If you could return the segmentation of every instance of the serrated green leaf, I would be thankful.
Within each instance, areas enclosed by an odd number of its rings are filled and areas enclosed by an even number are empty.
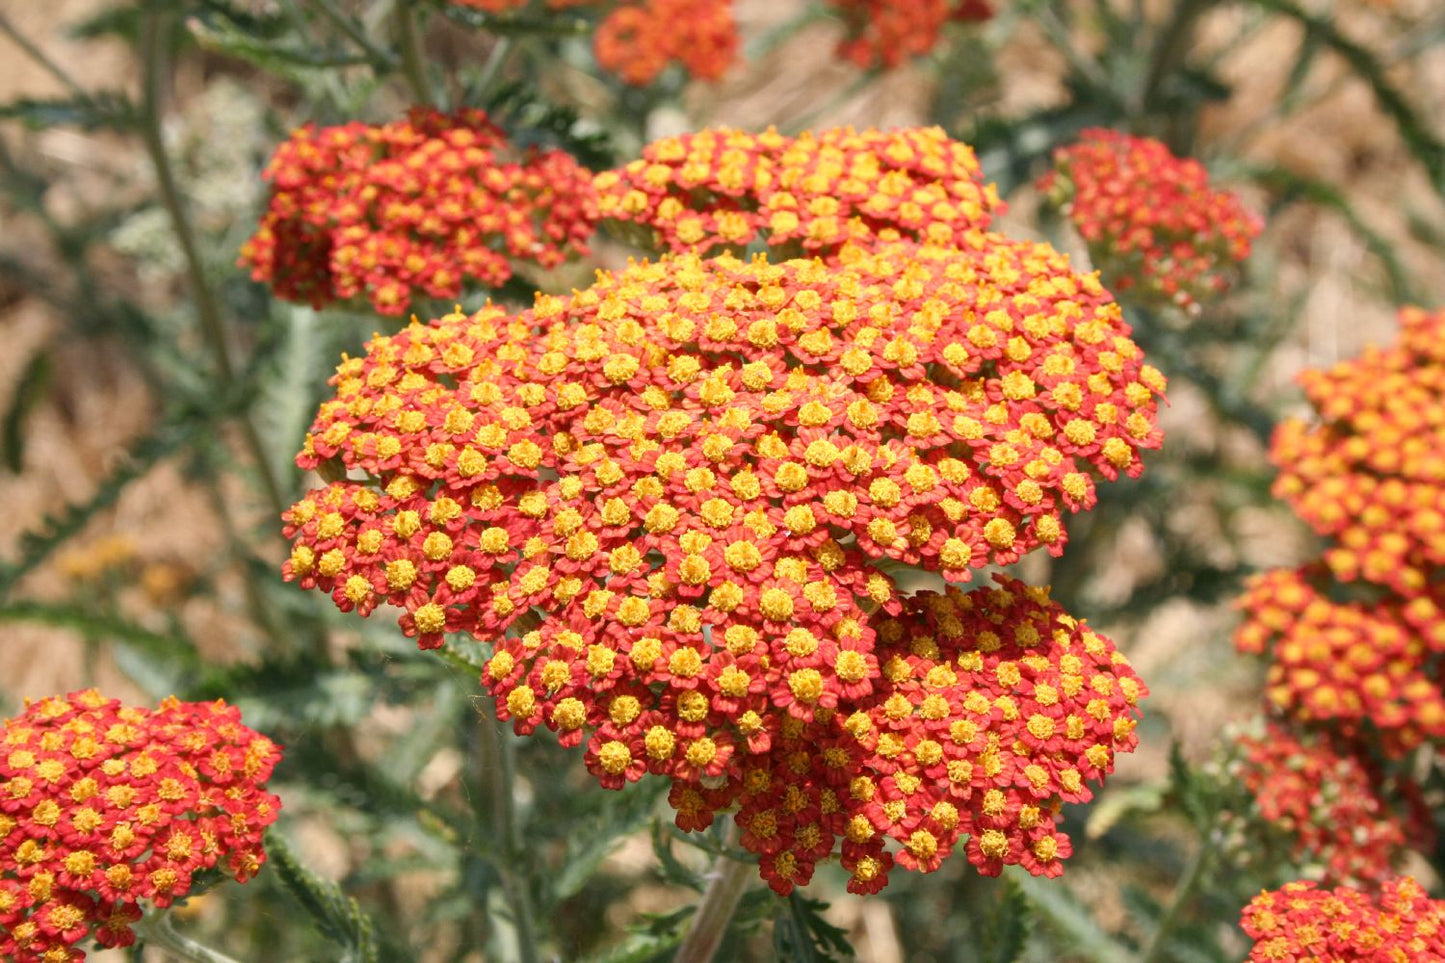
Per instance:
[[[1195,827],[1203,832],[1212,824],[1213,814],[1209,790],[1197,777],[1184,758],[1179,742],[1175,740],[1171,745],[1169,759],[1170,793],[1188,816]]]
[[[15,119],[35,129],[57,126],[75,126],[88,130],[101,129],[130,130],[137,124],[138,110],[126,94],[119,92],[100,93],[66,98],[20,98],[0,105],[0,119]]]
[[[661,780],[654,780],[658,785],[630,784],[621,791],[602,794],[590,809],[590,818],[569,830],[562,868],[555,875],[546,899],[554,907],[579,892],[595,874],[597,867],[625,837],[642,828],[649,820],[665,785]]]
[[[1001,894],[997,905],[991,907],[980,928],[980,963],[1018,963],[1026,950],[1033,924],[1034,916],[1029,900],[1013,876],[1000,879]]]
[[[202,49],[241,60],[270,73],[291,79],[300,79],[305,72],[321,69],[370,63],[366,55],[331,53],[298,47],[286,40],[271,40],[240,29],[229,19],[219,16],[189,18],[186,23],[192,37]]]
[[[785,900],[772,899],[766,891],[759,891],[760,898],[777,904],[774,913],[773,943],[775,959],[792,963],[837,963],[841,960],[853,958],[854,952],[845,932],[822,917],[821,913],[828,907],[823,901],[805,897],[795,889]]]
[[[1426,118],[1388,78],[1384,64],[1369,49],[1345,36],[1332,18],[1316,15],[1291,0],[1252,0],[1258,7],[1293,19],[1321,43],[1338,55],[1360,79],[1368,85],[1383,112],[1393,120],[1407,148],[1425,168],[1437,191],[1445,195],[1445,141],[1430,127]]]
[[[337,963],[377,963],[379,952],[371,919],[354,899],[346,895],[336,883],[322,879],[304,866],[294,854],[282,836],[273,831],[267,834],[266,851],[284,885],[296,898],[301,907],[311,916],[320,931],[337,945]]]
[[[1039,922],[1056,936],[1060,944],[1068,946],[1070,956],[1097,963],[1117,963],[1131,958],[1133,953],[1102,928],[1088,909],[1062,880],[1035,877],[1022,872],[1014,872],[1010,867],[1010,874],[1033,910]]]
[[[0,421],[0,453],[8,470],[17,474],[22,468],[24,451],[24,428],[25,420],[37,401],[42,397],[51,380],[52,367],[48,353],[42,351],[35,354],[26,366],[16,387],[8,408]]]

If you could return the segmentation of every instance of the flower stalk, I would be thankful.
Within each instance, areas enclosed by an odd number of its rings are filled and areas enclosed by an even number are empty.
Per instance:
[[[236,959],[201,943],[175,930],[169,911],[156,911],[145,916],[133,926],[137,935],[144,943],[164,949],[190,963],[240,963]]]
[[[709,882],[682,943],[674,959],[676,963],[707,963],[713,959],[724,938],[744,892],[755,872],[749,863],[739,860],[724,852],[718,855],[709,874]],[[728,844],[736,837],[736,827],[729,823]]]

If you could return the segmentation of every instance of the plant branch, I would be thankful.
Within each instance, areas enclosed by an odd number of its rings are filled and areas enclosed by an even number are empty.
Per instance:
[[[505,742],[503,723],[495,718],[495,708],[486,700],[482,711],[480,748],[481,775],[491,802],[491,832],[501,836],[503,856],[501,864],[497,866],[512,914],[518,945],[518,959],[523,963],[539,963],[539,957],[531,898],[525,879],[519,878],[517,868],[525,859],[518,830],[514,801],[515,774],[513,770],[511,755]]]
[[[141,49],[144,77],[141,129],[146,149],[155,171],[162,203],[169,216],[186,264],[188,278],[203,336],[212,355],[215,373],[222,388],[228,390],[235,386],[236,374],[218,300],[207,278],[195,231],[179,189],[161,131],[161,105],[167,62],[163,47],[174,25],[174,15],[165,11],[149,11],[145,16],[142,28]],[[273,516],[279,517],[287,508],[277,480],[272,474],[264,445],[253,423],[243,415],[238,420],[246,445],[252,456]]]
[[[161,910],[147,915],[133,925],[137,935],[147,943],[160,947],[192,963],[240,963],[236,959],[209,947],[175,930],[168,911]]]
[[[388,71],[396,69],[398,62],[396,55],[375,42],[355,20],[335,6],[333,0],[310,0],[311,5],[348,38],[366,53],[373,61],[374,65]]]
[[[743,894],[755,873],[754,865],[721,853],[716,859],[710,873],[710,880],[695,913],[687,933],[674,958],[674,963],[710,963],[720,946]],[[736,825],[729,822],[729,846],[736,834]]]
[[[396,0],[395,13],[399,43],[401,48],[403,73],[417,103],[421,105],[436,106],[436,98],[427,77],[418,27],[414,14],[412,0]]]
[[[1168,945],[1185,909],[1193,899],[1208,875],[1214,850],[1207,835],[1200,843],[1185,872],[1184,878],[1178,886],[1147,947],[1139,959],[1139,963],[1160,963],[1168,958]]]
[[[74,95],[81,100],[90,101],[91,96],[71,75],[45,53],[42,49],[16,28],[4,14],[0,12],[0,32],[4,33],[32,59],[60,82]]]

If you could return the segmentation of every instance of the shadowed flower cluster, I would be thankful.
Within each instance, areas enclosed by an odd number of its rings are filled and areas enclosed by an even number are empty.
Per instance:
[[[985,186],[974,152],[935,127],[881,131],[835,128],[790,138],[771,130],[757,135],[722,127],[660,140],[646,146],[640,159],[596,177],[601,217],[615,223],[638,225],[653,235],[646,240],[663,251],[708,253],[722,248],[740,249],[759,239],[782,254],[836,255],[845,244],[904,238],[940,245],[976,248],[993,212],[1003,207],[992,184]]]
[[[617,787],[651,773],[669,778],[679,826],[695,830],[732,810],[765,878],[781,893],[807,881],[819,859],[840,855],[857,892],[882,888],[892,863],[929,872],[957,845],[985,873],[1012,862],[1051,876],[1070,847],[1052,819],[1061,802],[1082,800],[1134,741],[1135,703],[1146,691],[1118,652],[1035,591],[1007,579],[990,591],[902,594],[882,560],[965,582],[977,566],[1011,563],[1033,548],[1062,551],[1065,514],[1093,505],[1095,475],[1138,474],[1140,450],[1160,443],[1154,415],[1163,378],[1143,362],[1117,307],[1091,276],[1075,275],[1051,248],[982,234],[969,250],[901,242],[839,251],[834,263],[681,256],[608,274],[569,298],[544,296],[518,318],[491,307],[407,328],[343,363],[298,460],[304,468],[337,461],[353,478],[313,492],[289,512],[287,533],[296,543],[285,574],[365,614],[384,602],[400,607],[402,628],[428,648],[458,630],[495,642],[482,678],[519,734],[547,727],[566,745],[584,744],[587,766],[603,786]]]
[[[1211,189],[1205,169],[1196,160],[1176,158],[1163,143],[1104,129],[1084,130],[1079,142],[1055,151],[1055,168],[1041,179],[1038,186],[1054,205],[1061,207],[1082,236],[1111,290],[1147,300],[1192,309],[1227,289],[1235,266],[1245,261],[1262,226],[1260,219],[1244,209],[1233,194]]]
[[[239,711],[223,703],[182,703],[170,698],[154,711],[125,706],[92,690],[30,703],[20,716],[4,721],[0,765],[0,956],[16,961],[71,961],[85,958],[73,945],[92,935],[102,946],[127,946],[135,940],[130,925],[141,917],[140,899],[162,908],[189,894],[195,878],[210,869],[243,882],[253,877],[263,862],[262,833],[277,817],[281,802],[263,788],[281,754],[276,744],[241,724]]]
[[[1309,960],[1327,960],[1342,963],[1408,963],[1445,958],[1445,903],[1430,899],[1418,882],[1408,876],[1385,880],[1377,898],[1351,888],[1319,889],[1312,882],[1292,882],[1275,891],[1261,893],[1245,908],[1240,925],[1255,942],[1250,954],[1250,963],[1292,963]]]
[[[651,84],[674,61],[693,77],[710,81],[721,77],[737,55],[739,40],[730,0],[636,0],[632,2],[601,2],[597,0],[547,0],[546,7],[551,10],[581,8],[599,11],[601,18],[594,35],[594,53],[599,65],[635,87]],[[499,14],[527,9],[532,0],[451,0],[457,4]]]
[[[950,21],[975,21],[988,19],[993,14],[988,0],[828,0],[847,24],[848,35],[839,47],[839,54],[864,68],[878,67],[889,68],[898,66],[908,58],[928,54],[938,44],[942,30]]]
[[[401,315],[416,296],[455,299],[469,282],[498,287],[510,278],[518,261],[549,268],[584,250],[595,224],[595,201],[588,173],[563,151],[531,152],[515,161],[503,133],[478,110],[463,110],[450,115],[415,107],[404,120],[378,126],[354,122],[332,127],[303,126],[278,148],[264,172],[271,185],[269,205],[256,234],[242,248],[240,263],[283,298],[319,306],[365,296],[380,314]]]
[[[1406,849],[1408,819],[1396,811],[1393,799],[1404,786],[1386,783],[1377,769],[1351,751],[1337,749],[1328,738],[1312,734],[1301,735],[1278,723],[1269,723],[1261,734],[1239,739],[1241,756],[1232,774],[1255,799],[1258,815],[1263,821],[1284,832],[1291,839],[1293,858],[1301,864],[1322,869],[1328,880],[1375,883],[1391,875],[1393,864]]]

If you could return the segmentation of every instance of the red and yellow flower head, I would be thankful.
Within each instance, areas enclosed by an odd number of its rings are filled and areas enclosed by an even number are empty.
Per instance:
[[[195,874],[215,868],[244,883],[265,862],[262,833],[277,817],[281,802],[264,787],[281,754],[277,745],[241,724],[239,710],[224,703],[183,703],[168,698],[156,710],[128,707],[91,690],[29,703],[22,715],[5,721],[0,732],[0,956],[17,962],[84,959],[74,945],[90,936],[106,947],[131,945],[142,899],[162,908],[188,895]]]
[[[1262,892],[1242,912],[1241,927],[1255,943],[1248,960],[1254,963],[1277,961],[1327,960],[1348,963],[1372,961],[1420,961],[1445,959],[1445,902],[1431,899],[1419,883],[1409,876],[1384,880],[1377,896],[1347,887],[1320,889],[1312,882],[1289,882],[1278,890]]]
[[[1038,187],[1066,213],[1084,239],[1109,288],[1137,297],[1191,309],[1227,290],[1235,267],[1244,261],[1263,225],[1259,218],[1247,211],[1233,194],[1211,189],[1205,169],[1195,160],[1175,157],[1164,144],[1152,139],[1134,137],[1104,128],[1084,130],[1079,142],[1055,151],[1055,168],[1041,179]]]
[[[788,137],[771,130],[758,135],[722,127],[660,140],[646,146],[640,159],[596,177],[601,217],[614,223],[640,225],[659,250],[705,254],[723,249],[739,250],[758,240],[781,253],[835,256],[846,245],[905,239],[937,245],[978,248],[992,215],[1003,207],[992,184],[985,185],[973,150],[934,127],[881,131],[838,128]]]
[[[279,297],[321,306],[364,296],[381,314],[402,315],[415,296],[455,299],[469,282],[496,287],[510,279],[518,262],[552,268],[571,255],[585,253],[585,243],[594,230],[596,211],[590,175],[563,151],[532,152],[514,161],[503,133],[475,109],[446,114],[415,107],[405,120],[377,126],[355,122],[333,127],[302,126],[275,152],[264,175],[272,184],[268,209],[255,235],[242,247],[240,264],[251,267],[253,279],[268,283]]]
[[[807,881],[817,860],[838,853],[861,891],[881,888],[893,862],[928,872],[956,845],[987,873],[1013,862],[1052,875],[1070,848],[1052,820],[1061,802],[1081,799],[1134,742],[1136,703],[1146,690],[1111,644],[1066,616],[1041,592],[1007,580],[991,591],[904,596],[887,571],[893,562],[964,582],[974,568],[1064,546],[1066,515],[1094,503],[1094,475],[1138,474],[1140,451],[1160,443],[1154,415],[1164,379],[1144,363],[1109,295],[1048,247],[979,234],[969,249],[901,242],[839,249],[832,262],[678,256],[609,273],[567,299],[540,295],[533,309],[515,318],[494,307],[410,326],[342,364],[298,462],[307,468],[331,461],[353,477],[313,492],[289,512],[287,532],[295,544],[286,575],[364,613],[385,602],[402,609],[401,626],[425,648],[460,630],[495,643],[482,678],[519,734],[550,727],[565,744],[585,744],[587,767],[610,788],[652,773],[670,778],[680,826],[707,826],[719,810],[733,810],[766,878],[782,892]]]

